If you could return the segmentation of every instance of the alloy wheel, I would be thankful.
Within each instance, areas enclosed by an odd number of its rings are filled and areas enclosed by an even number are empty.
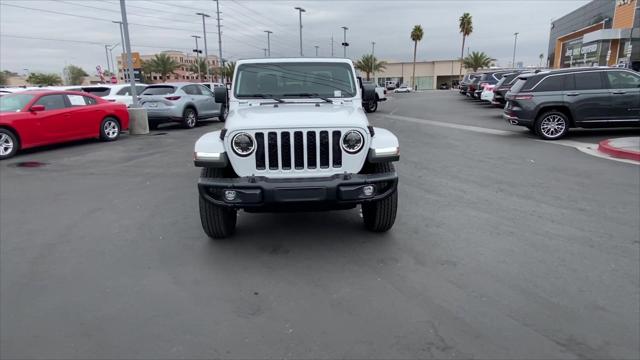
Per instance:
[[[555,138],[561,136],[564,132],[566,128],[566,121],[561,116],[553,114],[555,115],[549,115],[544,118],[543,119],[540,125],[540,130],[542,134],[549,138]]]
[[[103,127],[104,133],[109,139],[113,139],[117,137],[119,133],[119,129],[117,124],[114,120],[109,120],[105,122]]]
[[[4,156],[10,154],[12,151],[14,146],[14,142],[12,138],[8,135],[6,134],[0,134],[0,156]]]
[[[196,123],[196,116],[194,111],[190,110],[191,111],[187,111],[186,118],[186,122],[188,127],[194,127]]]

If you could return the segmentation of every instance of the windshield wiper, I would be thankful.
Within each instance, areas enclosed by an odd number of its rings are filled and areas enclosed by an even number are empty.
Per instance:
[[[279,98],[277,98],[270,94],[243,94],[236,97],[241,98],[252,98],[256,97],[258,98],[269,99],[274,100],[280,103],[284,103],[285,101]]]
[[[286,97],[298,97],[313,98],[317,98],[329,103],[333,103],[333,101],[325,97],[319,96],[319,94],[317,93],[294,93],[290,94],[284,94],[281,96]]]

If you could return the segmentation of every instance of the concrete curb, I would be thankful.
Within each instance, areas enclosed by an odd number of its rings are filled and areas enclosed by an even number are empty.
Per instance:
[[[600,142],[598,146],[598,151],[614,157],[632,160],[640,162],[640,137],[630,137],[628,138],[608,139]]]

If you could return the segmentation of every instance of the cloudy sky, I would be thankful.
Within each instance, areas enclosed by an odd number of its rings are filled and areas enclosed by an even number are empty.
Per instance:
[[[526,64],[538,64],[538,54],[547,52],[550,22],[588,2],[584,0],[523,0],[495,1],[473,0],[416,0],[412,1],[394,0],[326,1],[220,0],[223,56],[230,59],[263,56],[266,45],[266,30],[272,30],[271,56],[297,56],[299,51],[298,14],[294,7],[299,5],[307,10],[303,15],[303,51],[306,56],[315,55],[315,45],[319,46],[319,56],[331,56],[331,35],[335,41],[335,55],[342,56],[342,26],[347,26],[348,57],[355,58],[371,51],[371,42],[375,41],[375,56],[390,61],[412,59],[413,44],[408,36],[413,25],[421,24],[426,34],[418,46],[418,60],[450,59],[460,57],[461,39],[457,25],[458,18],[464,12],[472,13],[474,32],[466,43],[472,51],[483,51],[498,60],[498,64],[506,66],[511,62],[514,32],[519,32],[516,61],[522,61]],[[67,64],[76,64],[93,73],[97,64],[106,66],[104,44],[114,45],[120,42],[118,26],[110,21],[120,20],[119,0],[0,0],[0,68],[22,73],[29,71],[59,72]],[[195,47],[192,35],[202,35],[201,18],[194,13],[201,11],[213,16],[207,20],[208,52],[217,55],[218,49],[215,21],[215,2],[211,0],[126,0],[133,50],[145,54],[151,54],[167,49],[190,51]],[[118,46],[113,52],[114,56],[120,51]]]

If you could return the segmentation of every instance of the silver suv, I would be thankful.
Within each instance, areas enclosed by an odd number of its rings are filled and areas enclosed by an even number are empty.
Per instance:
[[[187,83],[172,83],[170,84],[160,84],[148,86],[142,93],[140,97],[140,105],[146,109],[150,128],[155,129],[159,124],[169,122],[181,122],[185,128],[193,128],[199,119],[203,119],[217,117],[223,123],[226,117],[226,105],[221,103],[216,103],[213,92],[204,86],[199,84]]]

